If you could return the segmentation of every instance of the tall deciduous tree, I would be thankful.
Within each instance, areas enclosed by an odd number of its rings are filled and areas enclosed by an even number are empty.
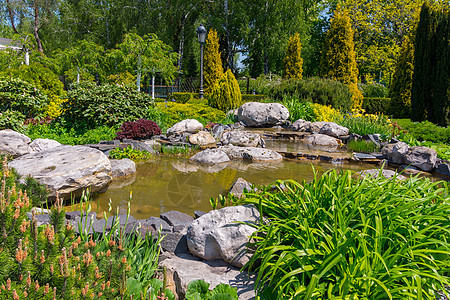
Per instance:
[[[303,71],[303,60],[301,56],[301,46],[300,37],[299,33],[297,33],[290,37],[288,44],[284,61],[284,76],[289,79],[292,78],[301,79]]]
[[[204,67],[205,93],[209,93],[214,87],[218,80],[222,77],[223,71],[221,59],[219,51],[219,38],[215,29],[211,29],[208,34],[204,51]]]
[[[331,20],[330,27],[326,35],[322,56],[321,67],[321,74],[325,77],[340,81],[348,86],[353,95],[352,98],[352,108],[360,108],[362,103],[362,94],[357,87],[358,77],[358,72],[354,48],[353,36],[354,32],[351,26],[351,22],[347,12],[339,7],[334,13],[333,19]]]

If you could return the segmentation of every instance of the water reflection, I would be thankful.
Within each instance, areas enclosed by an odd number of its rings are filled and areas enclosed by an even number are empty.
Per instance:
[[[137,218],[147,218],[171,210],[178,210],[192,215],[194,210],[200,210],[207,211],[211,210],[209,199],[228,192],[235,180],[240,177],[256,185],[267,184],[279,179],[312,180],[313,176],[311,162],[291,160],[285,160],[275,163],[248,163],[240,161],[233,161],[227,164],[208,166],[191,163],[187,158],[177,158],[157,157],[155,160],[137,165],[137,172],[134,177],[115,181],[111,184],[107,192],[94,196],[94,205],[98,211],[108,210],[108,201],[111,199],[113,208],[119,206],[121,211],[126,212],[127,204],[131,190],[133,194],[131,205],[131,214]],[[350,169],[359,170],[372,168],[372,165],[336,165],[320,162],[314,162],[314,168],[323,170],[334,169]]]

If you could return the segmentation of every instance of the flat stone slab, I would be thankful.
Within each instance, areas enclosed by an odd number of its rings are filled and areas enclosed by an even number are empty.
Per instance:
[[[174,293],[178,295],[179,299],[184,299],[187,290],[187,286],[191,281],[201,279],[210,284],[210,290],[222,283],[237,288],[237,293],[240,300],[246,300],[255,299],[254,284],[255,276],[250,276],[245,272],[241,272],[237,269],[220,260],[205,262],[189,254],[181,254],[177,256],[173,255],[161,262],[159,267],[166,267],[167,271],[167,280],[168,286]]]
[[[278,161],[282,160],[282,156],[280,154],[273,150],[263,148],[251,147],[238,147],[229,145],[218,148],[227,154],[230,159],[245,159],[255,161]]]

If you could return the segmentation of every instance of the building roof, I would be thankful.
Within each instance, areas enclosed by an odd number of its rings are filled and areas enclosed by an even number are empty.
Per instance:
[[[12,39],[5,38],[1,38],[0,36],[0,50],[2,50],[8,48],[12,49],[17,51],[22,49],[22,47],[16,43],[14,43]]]

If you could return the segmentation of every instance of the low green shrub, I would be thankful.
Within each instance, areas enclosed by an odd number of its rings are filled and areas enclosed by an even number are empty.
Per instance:
[[[235,204],[254,204],[263,213],[260,222],[255,226],[257,230],[251,237],[249,248],[255,251],[246,268],[256,272],[256,294],[263,299],[433,299],[450,284],[450,249],[448,213],[450,209],[448,182],[432,182],[428,179],[413,177],[404,182],[394,178],[386,179],[382,176],[363,178],[353,176],[350,171],[339,173],[332,169],[321,176],[316,172],[312,183],[298,183],[294,181],[286,181],[259,188],[257,192],[247,192],[242,200],[232,196]]]
[[[151,118],[154,120],[163,128],[167,127],[168,128],[172,126],[176,123],[185,119],[196,119],[205,125],[209,122],[219,122],[226,117],[223,111],[216,109],[204,104],[193,104],[189,103],[183,104],[169,101],[165,102],[155,103],[154,107],[156,111],[149,110],[147,116],[150,119],[149,115],[156,118]],[[164,124],[165,126],[161,125]]]
[[[134,160],[143,160],[148,159],[152,157],[152,154],[148,152],[147,151],[134,149],[130,146],[127,147],[122,149],[123,148],[116,148],[112,150],[109,152],[109,156],[113,159],[121,159],[128,158]]]
[[[184,146],[166,146],[164,144],[161,148],[161,152],[164,154],[169,155],[181,155],[188,154],[192,152],[196,151],[200,148],[196,147],[191,147],[186,145]]]
[[[187,93],[175,92],[174,94],[173,92],[170,98],[174,100],[178,103],[183,103],[183,104],[193,100],[194,98],[198,97],[198,93]]]
[[[138,92],[134,86],[122,86],[110,84],[99,86],[93,83],[85,82],[86,83],[76,84],[68,93],[68,100],[63,103],[63,113],[61,116],[70,124],[74,127],[91,129],[100,126],[118,126],[127,121],[133,121],[144,116],[143,115],[152,103],[151,97],[145,93]]]
[[[289,111],[289,120],[294,123],[296,120],[301,119],[308,121],[314,122],[316,120],[317,116],[310,102],[300,99],[294,95],[284,95],[283,98],[282,103]]]
[[[21,127],[25,119],[25,117],[21,112],[8,109],[0,113],[0,130],[7,129],[11,129],[15,131],[21,132],[22,131]]]
[[[389,93],[389,88],[388,88],[382,84],[378,83],[369,83],[365,84],[361,83],[358,83],[358,88],[362,93],[365,99],[366,98],[384,98],[388,97]]]
[[[450,145],[450,127],[441,127],[432,123],[428,121],[418,122],[413,122],[408,119],[397,119],[393,121],[398,122],[398,125],[408,132],[411,137],[419,141],[424,141],[433,142],[433,143]]]
[[[24,133],[33,140],[39,138],[43,138],[52,139],[66,145],[79,145],[97,143],[103,140],[112,140],[116,137],[117,127],[102,126],[87,130],[76,130],[67,126],[67,124],[57,122],[53,122],[49,124],[35,124],[37,125],[29,124],[22,128]]]
[[[220,110],[226,112],[231,109],[236,109],[241,102],[241,92],[238,84],[231,70],[227,70],[217,82],[210,92],[207,96],[208,104],[212,107]]]
[[[238,300],[237,289],[226,284],[220,284],[216,286],[213,290],[209,290],[210,284],[202,280],[194,280],[189,283],[187,289],[185,299],[188,300],[199,300],[197,299],[206,300]]]
[[[281,81],[281,83],[272,87],[268,92],[268,95],[273,99],[277,101],[282,101],[284,95],[294,95],[301,99],[324,105],[330,105],[334,108],[344,111],[350,111],[352,103],[351,101],[352,95],[347,86],[341,82],[329,79],[323,79],[315,77],[304,79],[301,80],[293,79]]]
[[[0,78],[0,110],[4,111],[8,110],[13,111],[18,111],[26,117],[29,118],[38,116],[42,114],[49,103],[48,97],[41,92],[34,85],[20,79],[12,78]]]
[[[362,104],[362,108],[366,113],[371,114],[381,114],[390,115],[391,102],[391,98],[374,98],[365,97],[363,100]]]

